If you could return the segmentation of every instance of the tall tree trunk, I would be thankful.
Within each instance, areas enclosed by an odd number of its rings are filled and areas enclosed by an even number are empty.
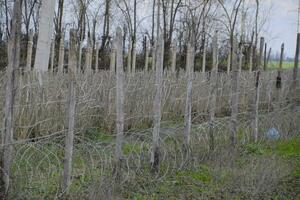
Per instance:
[[[58,73],[62,74],[64,71],[64,55],[65,51],[64,53],[65,48],[64,47],[64,33],[62,32],[59,44],[59,52],[58,67]]]
[[[28,39],[27,50],[26,65],[26,70],[24,71],[31,71],[32,65],[32,52],[33,48],[32,50],[33,46],[33,33],[34,32],[30,31]]]
[[[176,71],[176,60],[177,50],[176,45],[177,44],[173,43],[171,53],[172,54],[171,59],[171,69],[172,73],[175,73]]]
[[[105,10],[104,19],[103,32],[102,41],[101,50],[105,49],[109,38],[110,26],[110,14],[111,0],[105,0]]]
[[[116,46],[115,42],[116,44],[115,40],[112,45],[112,48],[110,54],[110,72],[111,74],[115,74],[116,68]]]
[[[55,7],[56,0],[43,0],[42,3],[40,13],[39,26],[39,30],[37,46],[36,54],[35,59],[34,69],[38,70],[42,72],[46,72],[48,69],[50,52],[51,40],[53,32],[53,22]]]

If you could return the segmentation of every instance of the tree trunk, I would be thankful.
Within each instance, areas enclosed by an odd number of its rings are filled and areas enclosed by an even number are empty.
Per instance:
[[[131,55],[132,51],[132,46],[130,41],[129,43],[128,51],[127,64],[127,71],[130,75],[131,71],[131,65],[132,61],[131,57],[132,53]]]
[[[84,68],[85,68],[84,71],[86,74],[91,74],[92,68],[92,43],[89,39],[88,44],[86,51],[85,65]]]
[[[203,53],[202,68],[202,72],[205,73],[206,71],[206,59],[207,51],[206,53],[207,49],[206,42],[204,38],[204,44],[203,42],[204,46],[203,49]]]
[[[59,51],[58,67],[58,73],[61,74],[64,72],[64,52],[65,54],[64,49],[64,33],[62,33],[60,38]]]
[[[50,60],[50,72],[52,73],[54,69],[54,65],[55,55],[55,42],[53,39],[51,44],[51,48],[50,57],[51,55]]]
[[[134,74],[136,71],[136,45],[137,44],[133,43],[132,54],[132,73]]]
[[[172,73],[175,73],[176,71],[176,55],[177,51],[176,46],[174,43],[172,46],[171,54],[172,52],[171,61],[171,69]]]
[[[111,51],[110,56],[110,72],[111,74],[115,74],[116,68],[116,51],[115,42],[113,42]]]
[[[34,69],[44,72],[48,71],[48,67],[49,61],[50,52],[51,40],[53,32],[53,22],[55,7],[56,0],[43,0],[42,3],[40,11],[39,28],[38,40],[37,45],[35,60]]]
[[[98,42],[96,43],[95,54],[95,72],[98,72],[99,70],[99,56],[100,42]]]
[[[26,70],[24,70],[28,72],[31,71],[32,65],[32,52],[33,48],[32,50],[33,46],[33,35],[34,35],[32,31],[30,31],[28,39],[27,50],[26,66]]]
[[[249,51],[250,51],[249,55],[250,53],[249,58],[249,72],[252,72],[253,68],[253,48],[251,45]]]
[[[148,71],[149,65],[149,52],[150,54],[149,50],[150,52],[149,48],[149,44],[150,44],[147,40],[146,38],[146,42],[145,57],[145,61],[144,70],[147,71]]]

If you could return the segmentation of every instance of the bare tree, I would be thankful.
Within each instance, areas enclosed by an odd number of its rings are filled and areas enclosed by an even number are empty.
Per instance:
[[[234,0],[233,6],[231,10],[230,10],[226,7],[226,3],[222,0],[218,0],[218,1],[222,8],[225,14],[225,17],[228,23],[224,22],[223,23],[229,33],[229,38],[230,50],[229,54],[230,58],[230,66],[232,69],[233,61],[233,57],[234,51],[233,46],[237,21],[238,14],[240,10],[243,0]]]

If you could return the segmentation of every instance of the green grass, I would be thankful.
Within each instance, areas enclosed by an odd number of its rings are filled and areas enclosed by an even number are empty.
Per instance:
[[[290,69],[294,67],[294,62],[290,61],[284,61],[283,64],[283,69]],[[269,64],[268,68],[271,69],[278,69],[279,67],[279,61],[270,61]]]
[[[121,199],[149,200],[172,199],[275,199],[287,194],[292,198],[294,193],[300,194],[297,183],[300,179],[300,138],[292,138],[287,140],[267,141],[260,143],[251,143],[238,146],[236,156],[229,157],[231,149],[225,145],[217,148],[219,152],[206,154],[202,152],[198,143],[195,144],[200,153],[193,154],[193,160],[187,160],[183,168],[178,166],[173,170],[174,165],[173,160],[166,157],[160,167],[163,178],[156,179],[150,172],[148,160],[144,164],[144,169],[138,172],[133,168],[127,178],[130,178],[119,192]],[[28,147],[24,153],[16,157],[17,161],[14,166],[13,170],[16,176],[24,175],[25,179],[13,180],[17,184],[13,192],[29,199],[50,199],[54,197],[59,189],[63,165],[63,150],[60,145],[54,144]],[[111,165],[101,169],[105,163],[99,160],[108,157],[113,153],[108,145],[104,144],[94,151],[83,143],[77,143],[73,159],[72,182],[70,190],[72,199],[83,199],[89,196],[89,191],[96,185],[100,185],[101,176],[109,178],[101,184],[107,185],[111,184]],[[142,147],[139,140],[126,140],[123,147],[124,155],[129,158],[131,154],[138,154],[150,151],[151,144],[145,143]],[[101,129],[87,132],[87,137],[92,148],[94,142],[114,143],[115,137],[105,134]],[[180,152],[171,137],[164,140],[164,145],[168,145],[170,151],[168,156]],[[266,189],[260,190],[261,181]],[[177,159],[181,159],[182,154],[177,154]],[[243,133],[243,129],[239,129],[239,136]],[[210,155],[204,160],[202,155]],[[271,185],[279,181],[278,185]],[[107,150],[101,151],[107,146]],[[133,163],[130,159],[128,164]],[[289,188],[294,189],[292,193]],[[266,180],[261,180],[262,176]]]

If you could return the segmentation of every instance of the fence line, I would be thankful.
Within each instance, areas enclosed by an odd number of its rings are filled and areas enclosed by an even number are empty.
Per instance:
[[[4,141],[3,146],[5,158],[3,168],[6,187],[13,186],[14,182],[10,182],[10,173],[12,154],[12,148],[20,144],[17,140],[23,140],[25,144],[29,141],[37,144],[42,140],[54,140],[58,138],[65,138],[64,151],[63,192],[68,193],[72,180],[72,169],[73,159],[76,154],[74,139],[88,146],[93,145],[79,137],[81,133],[89,133],[95,130],[103,130],[107,132],[116,132],[115,157],[102,158],[101,162],[107,164],[108,168],[114,163],[114,174],[120,175],[121,168],[135,164],[123,162],[125,151],[124,141],[129,133],[137,137],[147,137],[149,142],[150,136],[142,132],[140,136],[133,131],[139,128],[152,133],[152,146],[146,146],[147,152],[151,151],[150,162],[153,172],[159,173],[160,165],[166,158],[168,147],[162,145],[162,138],[175,137],[169,132],[176,131],[181,132],[182,140],[175,141],[193,149],[190,143],[191,137],[198,137],[190,134],[196,124],[208,125],[207,137],[209,142],[210,149],[214,151],[216,144],[215,129],[223,128],[230,132],[230,141],[234,147],[237,143],[237,135],[238,129],[241,125],[251,132],[250,136],[245,134],[244,137],[254,138],[256,143],[262,137],[259,133],[262,117],[272,113],[287,112],[289,106],[299,104],[299,86],[294,79],[295,71],[284,71],[280,68],[278,72],[268,71],[248,72],[240,71],[239,66],[240,53],[234,41],[231,73],[218,73],[218,38],[216,33],[213,39],[213,70],[208,73],[194,72],[194,48],[189,44],[187,50],[186,71],[180,71],[175,75],[173,66],[171,71],[163,70],[164,43],[162,35],[156,46],[155,66],[152,71],[136,71],[134,60],[127,63],[128,73],[124,74],[123,59],[122,37],[121,29],[118,29],[111,57],[111,71],[100,71],[94,74],[91,71],[91,55],[87,55],[84,73],[80,71],[77,53],[80,44],[76,44],[75,30],[70,30],[70,41],[68,69],[68,73],[36,72],[29,72],[19,73],[11,66],[5,74],[0,74],[1,87],[0,100],[5,99],[5,107],[0,112],[4,112],[5,122],[1,128],[4,132]],[[170,130],[165,130],[163,125],[176,120],[183,124],[182,130],[178,127]],[[230,125],[229,129],[219,121],[229,119]],[[13,77],[13,72],[19,81],[16,88]],[[184,158],[184,150],[179,150]],[[17,141],[13,142],[12,133]],[[85,53],[90,54],[91,49]],[[108,148],[113,151],[110,144]],[[39,84],[42,79],[44,84]],[[51,135],[51,139],[46,136]],[[130,161],[134,162],[133,157]]]

